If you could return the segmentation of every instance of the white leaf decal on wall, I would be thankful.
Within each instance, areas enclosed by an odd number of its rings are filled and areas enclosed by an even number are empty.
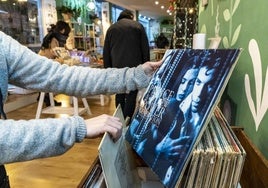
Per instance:
[[[234,14],[236,10],[237,9],[239,4],[240,4],[240,0],[236,0],[233,8],[232,14]]]
[[[245,89],[246,95],[250,110],[252,114],[255,123],[256,131],[258,131],[259,126],[268,108],[268,99],[264,100],[265,95],[267,98],[268,94],[268,68],[266,69],[266,73],[264,86],[264,90],[262,92],[262,67],[260,54],[257,42],[253,39],[249,41],[249,54],[250,54],[253,65],[254,76],[255,82],[256,102],[256,106],[253,100],[251,94],[250,80],[248,74],[245,75],[245,80],[244,78],[245,84]]]
[[[233,36],[231,43],[231,46],[235,45],[236,42],[239,36],[241,28],[241,23],[236,29]]]
[[[226,9],[226,11],[225,9],[223,13],[225,21],[229,21],[231,17],[231,15],[229,9]]]
[[[229,44],[228,38],[225,36],[223,38],[223,45],[225,49],[226,47],[226,49],[230,47]]]

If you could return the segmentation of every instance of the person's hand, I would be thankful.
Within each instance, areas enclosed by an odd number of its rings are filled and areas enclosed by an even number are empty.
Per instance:
[[[142,63],[142,67],[146,75],[150,75],[149,76],[153,74],[156,70],[157,69],[160,67],[163,62],[161,59],[160,61],[154,62],[149,62],[149,61],[144,63],[143,65]]]
[[[176,139],[172,139],[167,135],[162,141],[158,143],[155,149],[155,150],[157,154],[162,153],[166,159],[171,159],[169,158],[176,157],[182,155],[182,152],[185,147],[186,143],[189,138],[189,136],[184,136]]]
[[[87,129],[87,133],[86,137],[89,138],[94,138],[98,137],[102,135],[106,132],[108,132],[112,137],[115,141],[119,139],[122,133],[122,124],[119,118],[104,114],[99,116],[85,120],[86,125]]]

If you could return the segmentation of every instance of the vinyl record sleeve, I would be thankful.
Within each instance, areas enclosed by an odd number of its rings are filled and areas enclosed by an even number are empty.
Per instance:
[[[135,187],[139,187],[140,182],[138,176],[133,156],[132,149],[129,145],[125,140],[124,136],[126,131],[126,127],[122,111],[120,104],[114,113],[114,117],[119,117],[124,126],[122,136],[115,143],[109,134],[105,133],[102,139],[98,149],[99,153],[99,157],[103,171],[103,173],[107,188],[122,188],[134,186]]]
[[[192,152],[202,135],[221,96],[234,68],[241,51],[240,49],[218,49],[214,50],[210,49],[202,50],[182,49],[180,50],[167,50],[163,58],[163,63],[153,76],[149,85],[146,90],[137,110],[132,118],[130,126],[126,133],[126,139],[137,153],[146,163],[159,177],[162,183],[167,187],[174,187],[179,184]]]

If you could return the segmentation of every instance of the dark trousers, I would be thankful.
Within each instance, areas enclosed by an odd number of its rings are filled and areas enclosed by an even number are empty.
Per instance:
[[[6,171],[4,165],[0,165],[0,188],[10,188],[8,176],[7,177]]]
[[[124,117],[124,118],[129,117],[131,119],[135,110],[136,104],[136,99],[138,91],[139,90],[134,90],[136,91],[131,91],[130,93],[126,94],[116,94],[115,98],[116,106],[121,105]]]

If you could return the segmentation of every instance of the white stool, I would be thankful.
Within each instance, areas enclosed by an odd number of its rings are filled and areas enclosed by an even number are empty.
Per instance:
[[[83,101],[84,108],[79,108],[78,105],[78,100],[76,97],[72,97],[72,99],[73,107],[67,107],[55,106],[53,93],[49,93],[50,106],[43,109],[42,109],[44,101],[45,93],[43,92],[41,92],[38,104],[38,106],[36,114],[36,119],[39,119],[41,114],[41,113],[48,114],[63,114],[76,115],[80,115],[86,112],[90,115],[92,114],[86,98],[82,98],[82,103]]]

